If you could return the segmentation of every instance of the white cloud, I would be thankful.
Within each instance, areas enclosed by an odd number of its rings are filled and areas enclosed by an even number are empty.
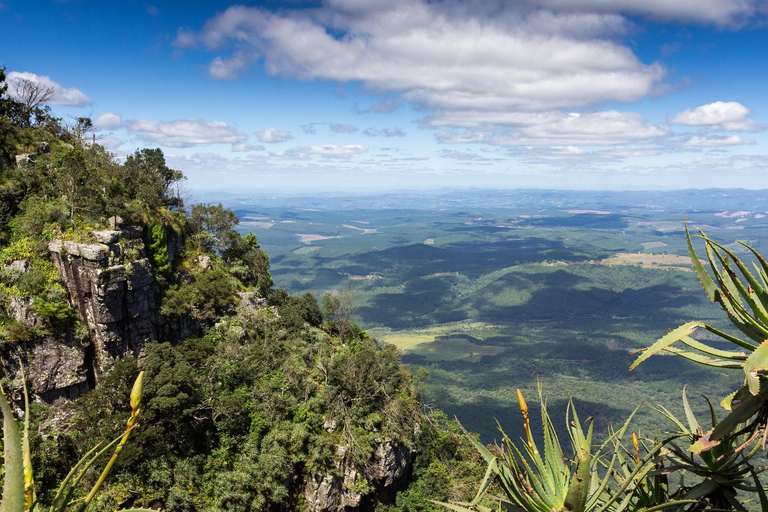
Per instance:
[[[316,131],[314,127],[314,124],[310,123],[311,124],[306,124],[301,126],[302,129],[305,134],[316,134]]]
[[[104,130],[112,130],[120,128],[123,126],[123,120],[121,115],[116,113],[108,112],[104,112],[98,116],[93,120],[93,124],[94,128]]]
[[[329,129],[333,132],[338,133],[353,133],[358,131],[358,128],[352,125],[335,124],[331,124]]]
[[[237,152],[243,152],[262,151],[266,148],[262,145],[258,145],[241,142],[242,143],[236,143],[232,145],[232,151]]]
[[[210,77],[217,80],[233,80],[237,78],[239,74],[251,64],[250,60],[243,52],[235,52],[231,57],[224,59],[217,57],[212,61],[208,68]]]
[[[51,98],[47,103],[54,105],[71,106],[81,106],[88,105],[93,103],[93,99],[75,87],[65,88],[47,76],[39,75],[29,72],[18,72],[14,71],[7,74],[8,94],[13,98],[20,99],[19,88],[22,87],[24,82],[29,82],[51,90],[53,94]]]
[[[330,144],[328,145],[316,145],[296,147],[291,149],[290,152],[305,155],[320,155],[326,157],[350,157],[354,155],[362,154],[368,151],[366,147],[359,145],[338,145]]]
[[[587,145],[595,146],[637,143],[645,143],[668,136],[671,130],[665,125],[652,125],[646,122],[639,113],[610,110],[606,111],[586,113],[569,113],[555,112],[498,114],[489,116],[495,124],[488,126],[480,124],[472,113],[460,113],[452,120],[429,121],[468,127],[463,133],[452,130],[443,130],[436,133],[439,142],[450,143],[484,142],[491,144],[509,146],[539,146],[543,145],[564,146]]]
[[[765,127],[757,124],[752,120],[748,118],[750,111],[747,107],[737,102],[728,102],[718,101],[710,104],[703,105],[694,109],[688,109],[672,118],[670,122],[677,124],[693,126],[705,126],[715,130],[734,131],[759,131],[765,129]]]
[[[138,119],[129,121],[125,124],[128,130],[144,140],[171,147],[188,147],[199,145],[222,143],[236,144],[247,139],[245,135],[228,126],[225,122],[217,121],[208,122],[202,119],[190,119],[164,122],[153,120]]]
[[[700,136],[696,136],[692,137],[685,142],[685,146],[706,147],[717,147],[741,145],[748,145],[755,144],[755,140],[745,140],[735,134],[731,136],[714,136],[710,137]]]
[[[381,129],[372,127],[363,131],[363,135],[370,136],[397,137],[402,137],[407,136],[405,132],[401,127],[385,128]]]
[[[641,1],[633,0],[528,0],[528,3],[543,7],[576,11],[586,11],[639,15],[657,19],[696,22],[721,26],[739,25],[760,13],[760,0],[645,0]]]
[[[222,49],[232,44],[239,48],[230,56],[217,56],[212,65],[212,76],[231,78],[249,62],[261,59],[268,74],[308,80],[321,79],[342,82],[358,82],[375,91],[398,91],[410,100],[430,107],[480,109],[535,110],[576,107],[613,101],[632,102],[646,97],[665,73],[660,65],[642,63],[628,47],[613,42],[608,36],[623,28],[622,18],[604,14],[546,12],[515,9],[514,4],[496,4],[501,13],[459,6],[451,2],[431,2],[393,2],[386,7],[359,7],[337,3],[318,10],[269,11],[235,5],[211,19],[195,38],[185,32],[176,39],[176,46],[191,46],[199,42],[212,50]]]
[[[263,143],[277,143],[286,141],[293,138],[293,137],[290,131],[286,131],[278,130],[274,128],[269,128],[264,130],[258,131],[256,134],[259,141]]]

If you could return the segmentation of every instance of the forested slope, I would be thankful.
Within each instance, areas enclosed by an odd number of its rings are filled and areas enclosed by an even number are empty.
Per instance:
[[[439,412],[423,413],[418,381],[402,363],[395,347],[381,344],[354,325],[333,297],[324,298],[322,310],[314,295],[291,296],[272,282],[268,259],[253,234],[242,236],[235,231],[237,216],[220,205],[184,205],[181,172],[169,168],[160,149],[139,149],[122,163],[97,143],[89,118],[79,118],[70,125],[53,116],[45,104],[9,98],[0,67],[0,354],[6,382],[20,399],[20,361],[28,370],[27,383],[36,393],[32,411],[35,477],[43,504],[53,499],[50,492],[89,447],[122,433],[131,384],[140,370],[145,371],[141,421],[94,506],[102,511],[136,505],[173,510],[429,510],[435,508],[427,499],[467,499],[482,467],[456,425]]]

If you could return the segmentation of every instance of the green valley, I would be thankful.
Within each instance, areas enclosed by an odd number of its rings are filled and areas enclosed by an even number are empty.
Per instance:
[[[328,198],[290,197],[222,198],[241,218],[241,231],[253,230],[271,257],[273,279],[291,293],[351,295],[359,324],[378,338],[399,347],[413,370],[423,367],[429,370],[425,399],[489,441],[498,437],[496,418],[514,438],[522,434],[515,398],[516,387],[535,395],[537,379],[541,379],[556,408],[563,406],[567,389],[585,412],[595,416],[599,428],[624,419],[641,400],[649,404],[640,411],[636,424],[650,434],[659,427],[659,417],[651,405],[678,403],[683,385],[706,384],[712,397],[731,389],[740,377],[726,371],[712,372],[676,358],[656,358],[630,373],[631,353],[652,343],[670,328],[693,318],[723,326],[727,323],[716,306],[709,303],[692,271],[685,244],[684,221],[729,245],[740,239],[761,249],[760,240],[768,240],[768,221],[762,208],[745,211],[739,205],[765,205],[760,192],[711,190],[668,193],[515,191],[442,192],[365,197]]]

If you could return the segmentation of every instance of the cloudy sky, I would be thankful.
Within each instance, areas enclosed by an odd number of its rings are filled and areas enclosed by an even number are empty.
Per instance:
[[[768,188],[768,3],[763,0],[432,0],[348,0],[261,2],[186,1],[0,0],[0,65],[5,66],[11,86],[19,79],[38,81],[53,89],[52,110],[66,120],[86,115],[93,119],[103,143],[120,158],[140,147],[161,147],[170,165],[186,173],[191,188],[305,192],[463,187],[625,189],[717,187]]]

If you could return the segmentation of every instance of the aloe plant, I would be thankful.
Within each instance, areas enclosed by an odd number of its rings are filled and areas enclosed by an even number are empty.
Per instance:
[[[132,411],[123,434],[104,447],[97,446],[90,450],[71,470],[62,482],[47,512],[64,512],[68,510],[83,512],[95,497],[136,425],[139,414],[142,390],[143,372],[141,372],[134,383],[130,397],[130,404]],[[26,412],[21,431],[11,409],[9,401],[4,389],[0,385],[0,391],[3,396],[0,400],[0,411],[3,417],[4,469],[5,477],[0,512],[41,512],[41,506],[36,497],[29,441],[29,399],[25,383],[23,391]],[[85,498],[73,500],[73,496],[86,473],[92,468],[97,460],[111,449],[115,449],[112,456]],[[126,512],[138,512],[150,509],[126,509]],[[22,381],[25,381],[22,367]]]
[[[682,498],[707,501],[713,508],[743,510],[744,506],[737,497],[738,490],[750,493],[750,500],[758,499],[762,510],[768,510],[768,498],[759,478],[759,474],[767,468],[756,468],[751,461],[758,452],[760,444],[754,443],[748,432],[727,437],[723,442],[701,453],[694,453],[689,449],[702,435],[704,428],[699,422],[691,409],[684,387],[683,392],[683,403],[686,419],[685,423],[661,405],[658,409],[677,427],[680,438],[687,442],[682,447],[676,443],[669,443],[667,447],[669,452],[666,457],[666,471],[680,475],[680,481],[676,494]],[[707,399],[712,427],[716,427],[719,423],[714,406]],[[683,475],[695,475],[694,480],[687,486],[683,480]]]
[[[710,239],[700,230],[700,238],[704,240],[707,258],[711,271],[711,275],[706,270],[694,249],[690,234],[686,224],[686,233],[688,248],[695,273],[711,301],[719,303],[733,325],[741,332],[741,336],[735,336],[703,322],[693,321],[676,328],[642,351],[629,369],[633,369],[651,356],[660,352],[675,354],[701,364],[713,367],[741,370],[746,384],[723,399],[721,405],[731,412],[710,430],[695,439],[690,449],[696,454],[712,449],[725,441],[738,431],[750,432],[750,440],[757,438],[760,432],[765,432],[765,425],[768,418],[768,386],[764,385],[768,366],[768,267],[768,263],[757,251],[747,244],[740,242],[757,260],[750,269],[733,251]],[[705,330],[736,347],[726,350],[720,349],[695,339],[691,336],[699,329]],[[684,344],[684,349],[673,345],[677,342]]]
[[[492,499],[499,509],[530,512],[587,512],[608,512],[652,510],[682,505],[689,501],[666,501],[662,504],[646,502],[638,498],[638,491],[657,466],[656,461],[663,456],[663,442],[653,447],[633,464],[629,464],[627,457],[621,456],[622,440],[638,407],[617,431],[612,431],[607,441],[595,449],[592,444],[593,426],[591,418],[585,433],[573,403],[569,396],[566,418],[573,453],[570,460],[566,459],[559,439],[546,407],[546,401],[539,386],[539,395],[543,428],[543,453],[539,450],[531,432],[526,401],[518,389],[518,398],[526,435],[522,449],[518,448],[501,429],[505,447],[498,456],[469,435],[472,443],[488,464],[486,474],[474,499],[469,503],[437,503],[456,512],[491,511],[484,503],[491,501],[489,490],[495,482],[504,495]]]

